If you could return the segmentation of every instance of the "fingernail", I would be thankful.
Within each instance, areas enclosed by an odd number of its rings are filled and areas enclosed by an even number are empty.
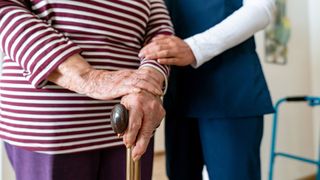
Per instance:
[[[143,59],[144,57],[143,53],[139,53],[138,56],[138,57]]]

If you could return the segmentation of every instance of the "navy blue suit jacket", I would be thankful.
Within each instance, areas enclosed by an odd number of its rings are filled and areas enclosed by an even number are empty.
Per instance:
[[[273,108],[269,92],[260,63],[255,48],[254,38],[252,36],[250,39],[214,58],[197,69],[190,67],[172,67],[169,83],[168,91],[165,97],[164,102],[167,113],[180,115],[188,117],[207,117],[214,118],[237,117],[255,116],[273,112]],[[183,39],[204,31],[219,23],[242,6],[242,0],[167,0],[166,2],[173,21],[177,36]]]

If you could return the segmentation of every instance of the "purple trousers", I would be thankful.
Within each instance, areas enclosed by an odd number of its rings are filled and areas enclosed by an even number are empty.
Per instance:
[[[49,155],[28,151],[12,145],[5,143],[5,148],[16,175],[16,180],[125,180],[126,156],[126,149],[124,146],[120,146],[104,149],[92,151],[69,154],[55,155]],[[151,180],[152,176],[153,152],[153,140],[149,146],[145,154],[141,160],[141,174],[142,180]]]

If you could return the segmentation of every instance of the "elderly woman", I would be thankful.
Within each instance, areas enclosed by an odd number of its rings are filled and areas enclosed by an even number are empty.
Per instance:
[[[151,179],[153,148],[152,141],[147,149],[154,129],[159,125],[164,114],[160,98],[168,73],[168,67],[148,59],[139,59],[138,54],[143,45],[159,34],[172,34],[172,29],[166,8],[162,0],[134,0],[130,1],[108,0],[81,1],[71,0],[0,0],[0,34],[1,50],[6,55],[2,63],[1,92],[1,136],[4,140],[7,153],[15,171],[17,180],[49,180],[54,179],[61,180],[124,179],[125,175],[124,157],[125,151],[122,141],[112,132],[109,119],[111,108],[121,101],[130,111],[130,120],[128,129],[124,136],[124,141],[127,146],[135,146],[133,152],[133,159],[139,159],[145,153],[142,161],[143,179]]]

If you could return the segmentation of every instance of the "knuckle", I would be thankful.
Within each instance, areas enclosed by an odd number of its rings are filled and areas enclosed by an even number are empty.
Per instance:
[[[151,70],[147,69],[146,68],[145,73],[144,72],[141,76],[141,78],[147,80],[149,77],[150,71]]]
[[[140,106],[140,102],[139,104],[140,99],[136,97],[134,99],[133,97],[132,107],[137,108]]]
[[[165,50],[164,53],[165,56],[168,56],[169,54],[169,50]]]
[[[172,36],[168,41],[168,43],[175,44],[175,40]]]
[[[176,43],[174,41],[170,41],[168,44],[171,49],[176,49],[178,47]]]
[[[132,129],[137,129],[135,130],[140,129],[141,125],[141,122],[140,121],[136,121],[132,123]]]
[[[179,38],[175,36],[171,36],[171,39],[174,41],[179,40]]]
[[[156,51],[160,51],[161,49],[161,45],[157,45],[155,48]]]
[[[164,118],[166,114],[166,112],[164,108],[161,108],[160,112],[161,118]]]
[[[127,138],[125,144],[127,145],[135,143],[133,142],[135,141],[131,138]]]
[[[154,100],[153,100],[150,105],[151,109],[153,110],[157,110],[159,107],[158,103]]]
[[[124,144],[129,144],[128,135],[126,133],[123,137],[123,140]]]
[[[156,109],[158,113],[161,117],[165,115],[166,112],[164,108],[161,104],[157,103],[156,108]]]
[[[137,109],[135,110],[139,110],[141,107],[141,103],[142,105],[143,100],[141,96],[141,95],[138,94],[134,96],[133,100],[134,102],[133,101],[134,107]]]
[[[132,105],[136,105],[137,103],[138,97],[136,95],[132,95],[131,99],[131,103]]]
[[[141,69],[142,74],[144,75],[149,73],[150,71],[150,69],[148,68],[145,68]]]

